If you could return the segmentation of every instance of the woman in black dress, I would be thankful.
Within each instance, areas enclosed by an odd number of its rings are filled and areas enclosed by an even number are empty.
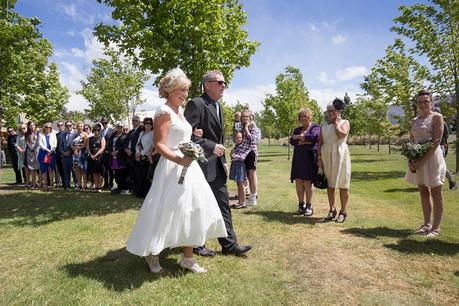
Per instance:
[[[294,148],[291,172],[291,182],[295,181],[298,200],[298,214],[303,214],[307,216],[312,216],[313,212],[312,201],[313,190],[312,183],[314,182],[317,171],[317,146],[319,138],[320,126],[317,124],[312,123],[313,112],[308,109],[301,109],[298,114],[298,120],[302,125],[294,130],[289,142]],[[305,194],[306,196],[306,203],[305,200]]]
[[[93,135],[89,139],[87,143],[88,161],[88,171],[92,176],[95,192],[101,192],[102,177],[105,171],[104,166],[104,162],[102,158],[105,148],[105,139],[101,135],[101,124],[97,124],[92,128]]]

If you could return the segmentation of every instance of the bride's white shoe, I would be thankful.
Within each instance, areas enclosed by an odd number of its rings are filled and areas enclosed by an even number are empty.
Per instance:
[[[160,266],[159,262],[159,258],[158,256],[154,256],[150,254],[151,255],[146,256],[145,259],[148,265],[151,272],[156,274],[159,273],[163,272],[163,268]]]
[[[198,265],[196,261],[192,258],[188,258],[183,256],[180,261],[179,264],[182,268],[187,269],[195,273],[206,273],[207,271],[208,270]]]

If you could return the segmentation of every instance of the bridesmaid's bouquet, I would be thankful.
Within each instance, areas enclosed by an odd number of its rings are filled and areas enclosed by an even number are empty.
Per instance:
[[[432,148],[433,144],[430,140],[419,143],[409,142],[402,144],[400,151],[401,154],[406,157],[411,161],[414,161],[422,159],[428,151]]]
[[[194,160],[201,161],[207,161],[204,150],[203,149],[200,145],[191,141],[183,143],[182,143],[178,145],[178,147],[183,154],[190,157]],[[188,166],[184,166],[182,170],[181,175],[178,182],[179,184],[183,184],[184,178],[188,169]]]

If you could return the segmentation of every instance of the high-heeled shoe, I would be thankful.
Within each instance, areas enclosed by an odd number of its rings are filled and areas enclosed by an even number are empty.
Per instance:
[[[187,258],[189,257],[182,256],[181,260],[180,260],[179,264],[182,268],[187,269],[193,272],[194,273],[206,273],[207,271],[208,270],[198,265],[196,261],[192,258]]]
[[[150,254],[151,255],[146,256],[145,259],[148,265],[151,272],[157,274],[162,272],[163,270],[159,263],[159,258],[158,256],[154,256]]]

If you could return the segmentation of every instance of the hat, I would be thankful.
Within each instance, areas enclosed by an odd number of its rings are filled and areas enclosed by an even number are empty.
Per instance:
[[[125,125],[121,122],[117,122],[115,125],[116,127],[121,126],[121,127]]]
[[[104,124],[108,123],[108,119],[106,117],[102,117],[100,121],[103,125]]]
[[[140,122],[140,117],[138,115],[134,115],[132,118],[132,120],[139,120]]]

